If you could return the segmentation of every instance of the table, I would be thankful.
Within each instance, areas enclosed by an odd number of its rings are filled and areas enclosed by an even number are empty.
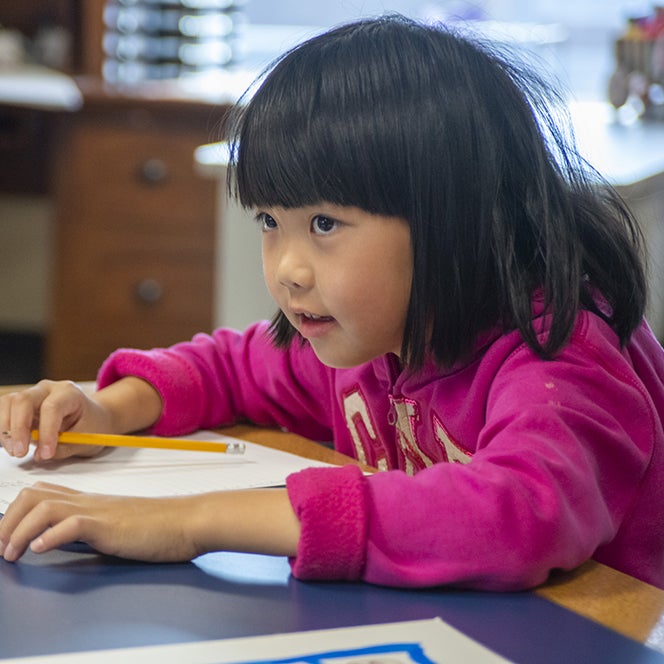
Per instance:
[[[448,623],[515,661],[644,662],[664,661],[664,591],[590,560],[572,572],[557,575],[534,592],[492,593],[438,589],[412,591],[378,587],[360,583],[310,583],[292,579],[286,559],[246,554],[210,553],[191,563],[155,565],[115,559],[70,547],[41,557],[29,553],[16,565],[0,561],[0,657],[36,655],[42,653],[168,643],[427,618],[439,615]],[[279,449],[286,449],[306,457],[338,464],[357,462],[326,447],[289,433],[243,425],[224,428],[223,433]],[[16,388],[0,387],[0,394]]]

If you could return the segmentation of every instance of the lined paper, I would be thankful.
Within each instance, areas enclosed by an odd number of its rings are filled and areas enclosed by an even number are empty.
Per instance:
[[[136,448],[114,448],[105,450],[97,457],[72,459],[38,464],[29,457],[16,460],[0,450],[0,514],[4,512],[22,488],[30,486],[38,481],[45,481],[82,491],[108,494],[152,497],[186,495],[213,491],[278,486],[283,486],[289,474],[308,467],[324,467],[330,465],[242,440],[246,446],[244,454],[239,455],[209,452]],[[238,439],[208,431],[200,431],[195,434],[180,438],[238,443]]]

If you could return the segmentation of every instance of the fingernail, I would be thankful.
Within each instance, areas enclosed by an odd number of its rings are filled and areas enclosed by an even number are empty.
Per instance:
[[[23,447],[21,443],[13,443],[12,451],[12,455],[16,457],[22,458],[23,457],[27,454],[27,449]]]
[[[16,558],[16,549],[10,542],[3,551],[2,555],[6,561],[13,562]]]
[[[45,550],[45,546],[44,541],[42,537],[38,537],[31,543],[30,547],[32,551],[36,553],[40,553]]]

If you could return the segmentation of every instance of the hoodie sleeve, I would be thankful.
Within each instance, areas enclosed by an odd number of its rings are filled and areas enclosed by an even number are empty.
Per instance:
[[[292,573],[300,579],[355,580],[360,578],[364,569],[367,531],[367,508],[366,485],[359,467],[350,465],[339,469],[313,468],[293,474],[287,478],[288,493],[295,512],[303,527],[299,543],[297,556],[291,560]]]
[[[216,427],[246,419],[260,425],[278,426],[317,440],[332,440],[329,420],[330,400],[328,371],[317,359],[309,347],[295,342],[289,350],[276,349],[270,340],[267,321],[251,326],[243,333],[228,329],[218,329],[212,335],[198,334],[192,340],[169,347],[146,350],[121,349],[110,355],[99,371],[97,384],[101,389],[126,375],[140,377],[154,386],[162,398],[163,406],[161,417],[151,428],[151,432],[160,435],[179,435],[203,428]]]

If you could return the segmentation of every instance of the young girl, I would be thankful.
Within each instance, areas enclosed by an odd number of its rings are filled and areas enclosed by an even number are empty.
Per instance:
[[[283,427],[316,440],[333,440],[336,449],[385,471],[365,477],[357,467],[310,469],[290,476],[284,489],[214,493],[167,499],[142,499],[87,495],[42,483],[21,493],[0,522],[0,552],[15,562],[29,546],[39,553],[77,539],[109,554],[154,561],[187,560],[211,550],[243,550],[291,556],[293,575],[303,579],[358,579],[395,586],[455,585],[487,589],[520,589],[540,584],[554,568],[571,569],[590,557],[664,588],[664,353],[643,319],[645,288],[634,223],[618,198],[594,176],[588,177],[546,110],[544,86],[493,51],[452,33],[392,16],[342,26],[299,46],[281,58],[246,104],[241,104],[228,128],[233,148],[233,186],[242,203],[255,209],[262,236],[265,279],[280,311],[272,323],[257,323],[243,333],[222,329],[167,349],[116,351],[99,370],[99,391],[89,398],[71,383],[46,381],[0,401],[0,425],[9,454],[26,455],[32,426],[40,427],[35,456],[42,461],[74,452],[55,443],[58,430],[179,434],[247,419],[262,425]]]

